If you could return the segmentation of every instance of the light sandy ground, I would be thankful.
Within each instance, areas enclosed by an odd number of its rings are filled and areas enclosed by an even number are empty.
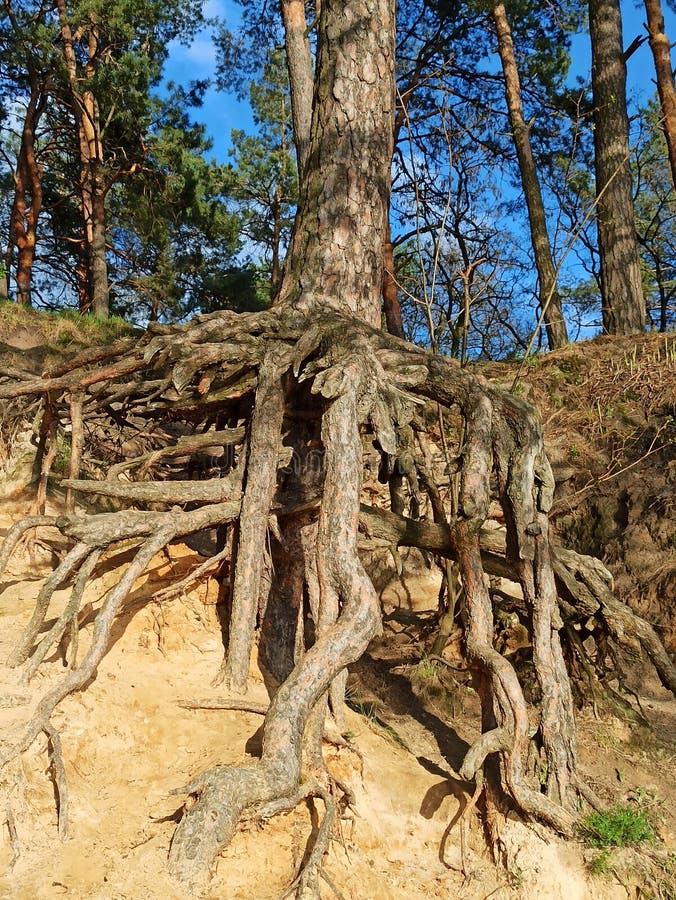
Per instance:
[[[58,838],[55,798],[44,734],[4,774],[0,784],[0,823],[10,809],[17,829],[14,843],[6,822],[0,829],[0,897],[21,900],[56,897],[167,900],[186,896],[166,875],[166,856],[182,797],[171,794],[202,770],[216,764],[250,764],[260,748],[261,716],[235,711],[183,709],[180,701],[216,697],[222,692],[210,685],[222,659],[221,633],[215,614],[215,586],[160,604],[152,599],[153,591],[186,571],[187,557],[180,549],[157,559],[148,578],[140,582],[115,631],[113,645],[87,689],[65,700],[52,718],[62,740],[69,792],[69,836]],[[457,826],[444,842],[445,831],[467,796],[451,790],[438,740],[403,715],[393,724],[406,736],[407,751],[362,716],[348,712],[348,728],[365,759],[362,776],[358,756],[348,749],[325,748],[331,769],[355,788],[357,813],[346,812],[324,868],[345,899],[437,898],[625,898],[628,891],[615,879],[592,879],[586,872],[581,847],[508,821],[504,836],[511,860],[511,876],[494,869],[482,852],[479,831],[474,824],[468,833],[466,879],[452,867],[461,861]],[[259,828],[253,824],[242,828],[219,861],[208,897],[254,900],[279,897],[292,880],[322,811],[304,806]],[[673,755],[665,754],[659,772],[652,749],[627,751],[623,736],[606,726],[604,744],[586,736],[581,745],[585,763],[597,766],[599,783],[621,768],[627,790],[649,774],[668,804],[674,801]],[[35,569],[25,557],[15,559],[2,580],[0,596],[0,660],[4,660],[29,616],[49,564],[44,554]],[[59,655],[51,655],[28,687],[20,682],[21,673],[0,665],[0,742],[5,746],[20,732],[40,696],[66,673]],[[100,571],[85,600],[94,603],[116,576]],[[8,506],[0,514],[0,536],[22,509]],[[262,680],[254,670],[251,698],[267,699]],[[48,622],[62,609],[68,592],[58,592],[49,611]],[[664,837],[674,845],[673,820],[666,820]],[[79,658],[86,649],[87,631],[84,627]],[[325,883],[322,896],[336,896]]]

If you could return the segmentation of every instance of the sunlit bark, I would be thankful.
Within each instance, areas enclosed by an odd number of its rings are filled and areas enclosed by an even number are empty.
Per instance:
[[[676,88],[671,58],[671,44],[665,32],[664,18],[662,11],[661,0],[644,0],[646,12],[650,47],[653,54],[662,115],[662,125],[667,145],[672,181],[676,190]]]
[[[78,77],[78,68],[74,37],[69,20],[65,0],[57,0],[62,49],[68,80],[71,107],[77,128],[79,159],[79,182],[84,243],[86,254],[86,286],[79,285],[80,311],[107,317],[109,312],[109,292],[106,253],[106,235],[105,204],[106,186],[102,171],[103,155],[98,104],[92,90],[85,85],[94,75],[93,61],[97,51],[97,34],[95,25],[89,25],[87,56],[83,69],[85,89],[82,89],[82,79]],[[86,305],[82,302],[86,296]]]
[[[604,332],[611,334],[628,334],[642,331],[645,326],[645,303],[642,289],[639,249],[635,229],[629,143],[629,126],[626,97],[626,66],[623,49],[622,24],[619,0],[589,0],[589,22],[592,50],[592,74],[598,241],[601,266],[602,315]]]

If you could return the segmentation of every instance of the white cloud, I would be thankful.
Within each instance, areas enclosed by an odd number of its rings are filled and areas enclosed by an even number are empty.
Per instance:
[[[228,18],[229,21],[232,15],[233,17],[235,4],[226,0],[207,0],[203,8],[204,16],[208,18],[214,17],[223,18]]]
[[[190,70],[190,77],[202,77],[213,72],[216,60],[216,49],[211,37],[198,37],[191,45],[186,46],[174,40],[169,46],[169,54],[165,71],[166,76],[175,80],[180,80],[185,73],[185,68]]]
[[[185,57],[193,62],[204,66],[212,67],[216,58],[216,49],[213,41],[209,38],[197,38],[193,43],[184,49]]]

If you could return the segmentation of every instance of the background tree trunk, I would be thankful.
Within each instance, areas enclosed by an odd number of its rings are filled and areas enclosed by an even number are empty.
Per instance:
[[[626,66],[623,49],[621,12],[618,0],[589,0],[589,22],[592,50],[592,76],[598,241],[601,265],[602,318],[604,332],[611,334],[628,334],[642,331],[645,326],[645,303],[642,290],[639,250],[635,229],[629,144],[629,127],[626,98]]]
[[[520,80],[515,58],[510,26],[504,4],[495,4],[492,11],[505,83],[505,93],[524,195],[528,212],[529,224],[539,283],[539,303],[545,325],[550,350],[564,346],[569,342],[557,282],[557,276],[548,235],[543,199],[529,137],[529,129],[524,117]]]
[[[395,278],[395,264],[393,246],[391,239],[389,221],[387,225],[387,239],[384,245],[384,269],[382,294],[383,300],[383,310],[388,333],[404,339],[404,333],[401,309],[398,297],[398,290]]]
[[[80,313],[91,311],[100,316],[107,317],[109,313],[109,291],[106,256],[105,225],[105,203],[106,187],[101,170],[103,160],[98,105],[92,90],[80,90],[74,37],[69,23],[65,0],[57,0],[63,54],[67,72],[71,108],[75,120],[78,136],[80,191],[84,242],[87,266],[87,283],[86,304],[83,308],[83,290],[79,288],[80,304]],[[95,75],[92,61],[96,51],[96,33],[91,25],[88,50],[89,56],[85,67],[85,81]]]
[[[26,65],[29,96],[23,123],[15,176],[8,245],[5,260],[5,297],[8,293],[14,248],[16,248],[16,301],[23,305],[31,305],[33,270],[37,240],[37,227],[43,201],[42,180],[42,170],[36,155],[36,132],[45,108],[47,97],[45,79],[41,77],[28,53]],[[14,32],[21,33],[21,28],[10,5],[5,3],[5,10]]]
[[[650,47],[653,54],[657,80],[658,91],[662,113],[662,125],[667,145],[672,181],[676,190],[676,90],[670,52],[671,46],[665,31],[664,19],[660,0],[644,0],[646,12]]]
[[[93,188],[92,197],[91,231],[88,244],[90,284],[91,310],[95,315],[105,318],[109,316],[109,290],[106,251],[106,234],[105,187],[101,176],[99,162],[93,165],[94,171],[92,181]]]
[[[291,92],[292,116],[299,177],[302,177],[307,161],[311,125],[314,79],[311,53],[307,30],[304,0],[282,0],[281,6],[285,35],[285,45]]]

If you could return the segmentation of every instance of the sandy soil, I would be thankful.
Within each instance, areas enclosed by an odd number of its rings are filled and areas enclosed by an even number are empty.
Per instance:
[[[218,697],[222,692],[210,685],[222,659],[223,645],[215,611],[216,587],[210,584],[187,596],[160,603],[152,599],[159,586],[182,575],[188,566],[187,547],[158,557],[148,576],[140,581],[115,629],[114,643],[87,689],[63,701],[52,719],[61,737],[68,782],[68,836],[60,840],[46,736],[42,734],[22,757],[7,768],[0,783],[0,824],[10,811],[17,832],[13,840],[6,820],[0,829],[0,897],[21,900],[40,898],[182,898],[186,896],[166,875],[166,857],[181,798],[172,794],[200,771],[216,764],[248,764],[259,753],[261,716],[245,712],[182,708],[181,701]],[[485,856],[477,822],[469,821],[463,877],[459,826],[448,828],[467,801],[465,786],[450,775],[467,741],[473,736],[473,699],[468,695],[450,722],[434,704],[434,698],[417,698],[404,675],[415,639],[395,615],[390,622],[390,641],[376,644],[351,677],[352,690],[377,704],[371,718],[349,711],[348,729],[365,762],[349,749],[325,748],[330,768],[355,789],[357,810],[346,812],[326,860],[325,869],[343,898],[521,898],[625,898],[643,878],[634,863],[627,875],[622,868],[602,879],[589,875],[582,846],[508,820],[504,835],[511,871],[496,870]],[[601,794],[620,799],[639,789],[650,799],[664,844],[674,850],[676,795],[674,749],[665,740],[674,721],[672,705],[654,688],[647,712],[661,722],[661,735],[637,739],[623,726],[582,716],[581,759],[593,785]],[[322,813],[321,808],[303,806],[260,827],[253,824],[243,827],[219,860],[208,898],[278,898],[293,879]],[[51,560],[43,553],[34,567],[25,556],[14,559],[4,577],[0,597],[0,660],[4,660],[31,612]],[[6,747],[23,728],[40,696],[66,672],[59,654],[51,654],[29,686],[21,683],[21,673],[0,665],[0,744]],[[435,603],[435,585],[412,582],[395,605],[420,611]],[[95,606],[115,576],[102,567],[84,600]],[[0,537],[22,510],[21,504],[0,508]],[[251,699],[267,700],[262,678],[253,663]],[[57,592],[48,615],[48,624],[64,606],[68,593]],[[82,629],[80,659],[86,647],[88,627]],[[321,896],[336,896],[326,883]]]

